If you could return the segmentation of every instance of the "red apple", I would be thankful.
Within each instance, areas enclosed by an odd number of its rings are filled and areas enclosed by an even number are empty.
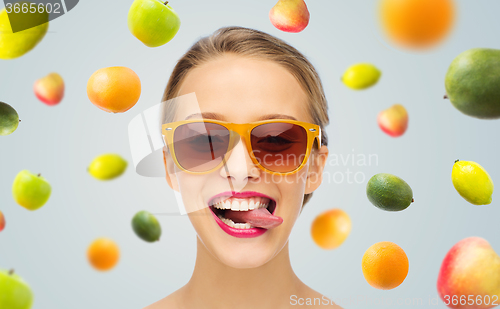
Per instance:
[[[0,231],[2,231],[5,227],[6,223],[5,218],[2,212],[0,210]]]
[[[34,85],[34,91],[37,98],[46,104],[50,106],[57,105],[62,99],[64,95],[64,82],[61,76],[57,73],[51,73],[46,76],[42,78],[37,80]]]
[[[306,5],[303,0],[279,0],[275,6],[270,10],[269,15],[270,20],[273,25],[278,29],[287,32],[291,32],[295,33],[300,32],[305,29],[309,22],[310,15]]]
[[[384,132],[393,137],[397,137],[404,134],[408,126],[408,114],[405,108],[400,104],[396,104],[391,107],[387,109],[380,112],[378,116],[378,122],[379,126]]]
[[[445,305],[451,308],[472,309],[483,308],[481,309],[492,308],[500,304],[500,258],[485,239],[478,237],[470,237],[462,240],[455,244],[446,255],[442,263],[438,278],[437,285],[438,292]]]

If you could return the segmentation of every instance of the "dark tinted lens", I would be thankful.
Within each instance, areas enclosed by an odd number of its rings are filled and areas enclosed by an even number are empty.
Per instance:
[[[225,127],[218,124],[198,122],[181,125],[174,131],[174,149],[177,160],[182,167],[190,171],[197,172],[202,172],[207,171],[215,167],[220,163],[228,148],[230,137],[230,133]]]
[[[304,160],[307,148],[307,133],[304,128],[298,125],[287,123],[269,123],[258,126],[251,131],[251,142],[254,155],[263,167],[275,172],[289,172],[294,170],[301,165]]]

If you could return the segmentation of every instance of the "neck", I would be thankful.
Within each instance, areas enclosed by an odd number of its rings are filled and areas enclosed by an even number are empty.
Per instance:
[[[274,304],[278,307],[285,303],[289,304],[291,295],[299,293],[299,289],[303,284],[294,273],[291,266],[289,257],[288,242],[274,258],[265,264],[255,268],[238,269],[227,266],[215,258],[197,238],[197,255],[195,267],[192,277],[185,287],[187,295],[197,295],[189,299],[195,309],[203,307],[210,308],[251,308],[270,307]]]

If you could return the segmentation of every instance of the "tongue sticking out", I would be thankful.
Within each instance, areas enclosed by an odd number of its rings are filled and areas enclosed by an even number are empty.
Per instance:
[[[279,226],[284,220],[280,217],[272,215],[266,208],[260,208],[256,209],[247,211],[237,211],[225,210],[225,217],[232,220],[236,223],[248,223],[254,227],[266,228],[267,229],[273,228]]]

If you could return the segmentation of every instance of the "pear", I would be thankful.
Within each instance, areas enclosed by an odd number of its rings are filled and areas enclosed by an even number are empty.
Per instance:
[[[274,7],[270,10],[269,15],[270,20],[273,25],[278,29],[286,32],[290,32],[295,33],[300,32],[306,28],[309,22],[310,15],[305,2],[302,0],[279,0]]]
[[[24,16],[25,20],[19,20],[20,17],[13,13],[8,14],[5,8],[0,11],[0,59],[14,59],[22,56],[34,48],[44,37],[49,27],[48,19],[48,15],[44,10],[44,13],[34,13],[29,15],[29,20]],[[10,15],[12,21],[17,17],[20,23],[34,23],[38,25],[18,32],[13,32],[11,26],[9,15]],[[19,2],[20,5],[27,2]],[[27,15],[25,14],[16,14],[19,15]]]

